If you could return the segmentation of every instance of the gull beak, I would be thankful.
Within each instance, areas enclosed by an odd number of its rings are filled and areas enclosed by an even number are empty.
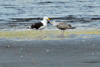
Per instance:
[[[49,22],[52,23],[52,21]]]
[[[50,21],[51,24],[53,24],[53,21]]]
[[[54,21],[49,21],[52,23],[54,23]]]
[[[50,20],[49,17],[48,20]]]

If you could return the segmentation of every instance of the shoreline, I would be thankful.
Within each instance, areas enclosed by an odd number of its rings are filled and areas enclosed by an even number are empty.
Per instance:
[[[29,30],[17,31],[19,30],[15,31],[0,31],[0,38],[5,38],[8,39],[6,38],[11,39],[15,39],[30,40],[50,40],[55,39],[53,40],[66,39],[70,39],[79,37],[83,38],[87,38],[98,37],[100,36],[100,29],[94,29],[86,30],[82,29],[84,30],[72,29],[73,30],[68,29],[70,30],[66,30],[64,34],[64,38],[63,38],[60,36],[61,32],[60,30],[43,30],[43,33],[44,37],[41,36],[40,31],[36,30]]]

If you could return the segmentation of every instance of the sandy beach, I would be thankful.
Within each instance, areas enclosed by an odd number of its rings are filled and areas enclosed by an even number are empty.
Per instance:
[[[67,67],[96,67],[100,66],[100,31],[98,30],[93,30],[91,31],[84,31],[80,33],[78,31],[74,32],[68,31],[69,32],[69,36],[67,36],[67,30],[65,33],[65,38],[63,39],[59,38],[58,35],[59,34],[52,33],[52,35],[55,34],[54,36],[48,35],[45,30],[45,32],[44,32],[46,36],[44,39],[38,39],[38,37],[35,41],[34,36],[35,38],[37,37],[33,35],[33,39],[26,39],[29,37],[24,38],[20,36],[21,38],[18,39],[18,35],[15,36],[17,37],[12,38],[10,35],[11,32],[7,31],[9,32],[6,36],[3,34],[2,34],[3,36],[0,36],[0,67]],[[26,35],[24,31],[24,34],[22,35]],[[15,30],[13,33],[16,32]],[[4,34],[4,31],[3,32]],[[12,35],[13,37],[13,34]]]

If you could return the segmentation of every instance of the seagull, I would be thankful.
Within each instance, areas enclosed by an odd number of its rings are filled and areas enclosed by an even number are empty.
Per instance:
[[[45,29],[47,27],[47,23],[51,20],[47,17],[44,17],[42,21],[37,23],[33,23],[32,25],[27,28],[29,29],[33,29],[40,30],[41,34],[42,34],[42,31],[41,30]],[[44,35],[42,35],[42,36],[43,36]]]
[[[52,23],[53,25],[54,26],[61,30],[61,36],[65,37],[64,36],[64,31],[67,29],[74,29],[76,28],[71,26],[71,25],[64,22],[60,22],[50,21],[51,25]]]

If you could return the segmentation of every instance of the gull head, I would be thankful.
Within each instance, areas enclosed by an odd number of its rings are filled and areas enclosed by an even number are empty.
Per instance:
[[[57,26],[59,23],[60,22],[51,21],[50,22],[53,26]]]
[[[51,20],[47,17],[44,17],[43,20],[49,20],[49,21]]]

